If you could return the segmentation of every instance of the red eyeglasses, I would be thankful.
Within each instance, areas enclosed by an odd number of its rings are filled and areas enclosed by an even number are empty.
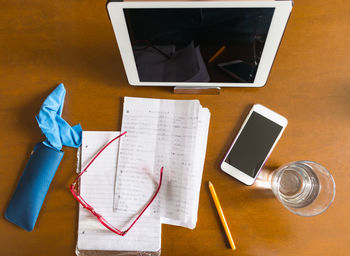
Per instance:
[[[93,207],[84,200],[81,196],[76,186],[81,177],[90,166],[103,151],[112,143],[128,132],[123,132],[118,136],[109,141],[105,146],[100,149],[97,153],[80,173],[71,185],[70,190],[73,195],[78,202],[86,209],[90,211],[93,215],[97,217],[98,221],[104,226],[111,231],[121,236],[124,236],[130,230],[151,204],[157,195],[160,189],[162,181],[163,171],[164,167],[161,167],[160,172],[160,178],[158,186],[155,192],[152,197],[145,206],[140,213],[126,230],[122,231],[115,227],[111,224],[101,215],[95,211]]]

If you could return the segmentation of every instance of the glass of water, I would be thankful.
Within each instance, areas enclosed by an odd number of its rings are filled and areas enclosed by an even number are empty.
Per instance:
[[[302,216],[314,216],[320,214],[326,210],[334,200],[335,194],[335,183],[333,177],[326,168],[319,164],[311,161],[297,161],[295,162],[289,163],[282,166],[273,172],[270,177],[271,187],[274,194],[282,203],[287,209],[296,214]]]

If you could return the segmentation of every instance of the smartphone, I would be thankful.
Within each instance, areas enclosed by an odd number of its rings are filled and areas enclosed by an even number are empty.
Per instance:
[[[255,104],[250,111],[225,157],[221,164],[221,169],[225,172],[247,185],[252,185],[259,173],[262,167],[280,138],[288,122],[286,118],[267,108],[259,104]]]

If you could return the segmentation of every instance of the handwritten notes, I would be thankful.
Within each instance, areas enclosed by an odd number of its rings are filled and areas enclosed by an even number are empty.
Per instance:
[[[120,146],[115,193],[115,207],[116,211],[126,212],[130,214],[140,211],[156,189],[160,168],[164,166],[163,182],[158,203],[153,204],[152,212],[160,211],[162,223],[178,225],[194,229],[197,219],[198,201],[205,154],[210,114],[208,109],[202,108],[198,100],[165,100],[125,97],[122,124],[122,131],[127,131],[126,137],[121,141]]]
[[[153,213],[147,216],[143,215],[131,230],[123,237],[116,235],[105,228],[91,213],[80,206],[79,213],[79,220],[77,250],[81,251],[88,250],[127,251],[156,251],[160,250],[161,238],[161,227],[159,214]],[[113,211],[113,201],[114,195],[115,177],[117,166],[117,157],[119,145],[119,141],[115,141],[100,155],[81,178],[80,187],[81,194],[86,201],[95,208],[96,212],[100,213],[111,224],[120,229],[124,230],[126,226],[134,216],[133,214],[127,214],[123,212],[117,212]],[[109,141],[118,135],[120,132],[84,132],[81,149],[81,165],[85,166],[97,152]]]
[[[112,143],[95,161],[81,178],[80,187],[81,194],[88,203],[112,225],[122,230],[126,229],[153,195],[158,185],[161,166],[164,167],[162,187],[159,194],[145,213],[124,237],[118,236],[107,229],[88,211],[80,206],[77,251],[87,256],[87,252],[98,253],[102,251],[123,251],[158,252],[161,247],[161,223],[181,226],[193,229],[196,225],[200,189],[206,149],[210,114],[209,110],[201,106],[198,100],[166,100],[125,97],[123,110],[122,131],[128,131],[120,140]],[[94,155],[109,141],[117,136],[120,132],[83,132],[83,137],[80,160],[81,168],[87,165]]]

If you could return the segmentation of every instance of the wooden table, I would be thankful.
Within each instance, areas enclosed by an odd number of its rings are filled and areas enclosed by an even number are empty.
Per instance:
[[[105,10],[105,1],[42,1],[38,0],[22,1],[2,1],[0,19],[0,115],[1,125],[0,178],[1,208],[4,212],[35,143],[44,140],[34,118],[44,99],[58,83],[63,82],[67,90],[63,117],[71,124],[81,123],[84,130],[119,130],[121,126],[122,96],[153,97],[175,99],[199,99],[202,105],[211,109],[211,118],[207,152],[201,192],[197,226],[194,230],[164,225],[162,229],[162,255],[232,255],[226,240],[207,188],[208,179],[214,183],[237,247],[234,255],[347,255],[350,242],[349,194],[350,172],[350,3],[345,0],[296,1],[288,26],[268,81],[265,87],[256,89],[238,88],[224,88],[219,96],[191,95],[173,95],[171,87],[133,87],[128,85],[112,29]],[[267,163],[267,167],[273,168],[290,161],[306,159],[322,163],[334,176],[337,187],[335,201],[327,211],[319,216],[307,218],[294,215],[285,209],[270,193],[243,185],[219,170],[219,163],[241,124],[250,106],[255,103],[263,104],[287,117],[289,121],[288,127]],[[34,231],[29,233],[8,222],[2,217],[0,221],[0,255],[75,255],[78,205],[67,188],[75,176],[76,149],[64,148],[65,155],[53,181],[43,206]]]

